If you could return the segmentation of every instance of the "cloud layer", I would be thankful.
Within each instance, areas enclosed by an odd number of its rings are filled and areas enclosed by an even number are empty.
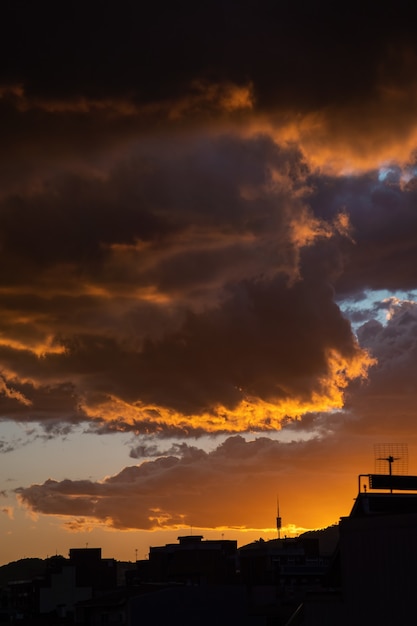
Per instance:
[[[19,500],[35,512],[62,517],[77,517],[79,530],[83,530],[93,523],[100,523],[119,530],[178,528],[190,526],[204,528],[273,528],[277,492],[286,509],[299,524],[311,523],[320,524],[320,518],[327,517],[330,523],[337,520],[340,513],[340,501],[334,494],[335,482],[330,475],[319,500],[317,496],[318,475],[310,470],[318,462],[326,464],[335,462],[334,446],[321,445],[315,441],[293,444],[281,444],[264,437],[249,442],[239,435],[229,438],[210,453],[184,444],[177,451],[177,456],[167,456],[125,468],[118,474],[100,482],[64,480],[60,482],[49,480],[43,484],[17,490]],[[336,471],[344,475],[339,483],[346,487],[353,477],[346,476],[345,463],[339,463]],[[301,501],[296,492],[301,489],[306,492]]]
[[[182,525],[262,527],[265,510],[279,485],[300,525],[320,524],[320,509],[312,494],[326,477],[320,493],[328,504],[336,491],[343,492],[376,439],[400,437],[414,446],[416,339],[416,147],[417,55],[413,10],[401,23],[380,7],[375,28],[375,10],[339,8],[332,29],[319,8],[302,12],[275,3],[224,2],[188,9],[154,9],[153,19],[144,20],[135,2],[114,11],[103,5],[98,12],[74,2],[66,17],[49,28],[57,7],[50,6],[47,21],[39,7],[9,7],[9,36],[0,41],[0,53],[10,61],[0,72],[0,117],[3,123],[0,155],[0,419],[41,425],[46,437],[59,437],[76,425],[92,433],[132,432],[131,455],[138,463],[100,481],[51,478],[18,490],[20,501],[33,512],[65,517],[73,530],[100,523],[116,529],[177,527]],[[287,444],[273,440],[279,430],[295,439]],[[0,440],[1,450],[11,454],[17,442]],[[204,435],[217,436],[211,450],[203,449]],[[292,494],[299,488],[305,495],[302,505]],[[326,514],[334,522],[338,499]],[[255,442],[236,434],[258,433]]]
[[[224,132],[219,135],[201,134],[185,139],[147,140],[145,148],[138,140],[121,158],[113,159],[101,176],[63,171],[37,187],[6,196],[1,203],[0,218],[4,264],[14,269],[3,274],[1,357],[6,416],[45,421],[58,412],[61,419],[105,421],[144,432],[170,429],[234,431],[277,427],[284,416],[296,417],[312,408],[341,407],[343,390],[351,379],[365,375],[372,359],[360,348],[336,304],[329,283],[340,261],[335,241],[350,240],[348,217],[341,208],[324,217],[314,214],[307,200],[311,193],[308,167],[297,147],[278,144],[267,135],[244,137]],[[333,256],[332,265],[313,272],[304,264],[305,249]]]

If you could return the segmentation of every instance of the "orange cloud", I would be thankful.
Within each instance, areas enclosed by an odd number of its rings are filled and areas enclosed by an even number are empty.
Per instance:
[[[245,85],[236,85],[230,82],[220,83],[212,83],[201,81],[195,81],[191,86],[189,94],[170,105],[169,119],[174,120],[185,119],[187,115],[193,118],[211,111],[218,114],[231,113],[242,111],[251,111],[254,107],[254,100],[253,87],[251,84]]]
[[[107,397],[98,403],[90,404],[86,398],[80,403],[84,414],[94,420],[103,420],[109,422],[116,430],[119,423],[121,429],[126,425],[136,426],[140,432],[162,433],[171,430],[186,433],[201,432],[214,433],[218,432],[233,433],[252,431],[269,431],[278,430],[290,419],[297,419],[307,413],[332,411],[344,407],[344,391],[350,382],[356,379],[365,379],[369,368],[377,361],[359,347],[351,360],[344,358],[332,351],[328,355],[328,375],[320,379],[318,389],[314,391],[309,399],[298,398],[294,396],[283,399],[278,397],[269,402],[242,393],[243,398],[237,406],[232,409],[219,405],[211,407],[210,411],[192,415],[182,414],[157,405],[146,405],[140,401],[130,404],[117,397]]]
[[[334,105],[313,111],[304,112],[293,110],[271,112],[248,119],[247,128],[242,127],[243,134],[261,132],[272,136],[278,144],[289,142],[299,146],[311,168],[317,168],[324,173],[335,175],[353,174],[375,169],[391,163],[405,165],[413,159],[417,144],[417,126],[414,113],[417,102],[417,83],[399,87],[395,90],[381,86],[372,100],[336,106]]]
[[[347,513],[357,485],[357,473],[367,471],[369,464],[363,462],[369,452],[366,448],[370,441],[349,438],[343,446],[341,440],[333,437],[328,440],[282,444],[263,437],[249,442],[238,436],[229,438],[210,453],[191,447],[183,447],[181,458],[169,456],[125,468],[118,474],[100,482],[84,481],[47,481],[43,484],[20,488],[17,495],[22,505],[40,514],[67,518],[70,531],[104,525],[114,529],[180,529],[191,525],[195,528],[273,529],[277,491],[280,498],[284,527],[319,528],[337,521],[340,515]],[[355,444],[356,458],[353,464],[349,448]]]
[[[9,399],[15,400],[19,403],[27,407],[32,406],[32,401],[26,397],[23,393],[14,388],[6,381],[4,371],[0,379],[0,394],[5,397]]]
[[[42,98],[27,94],[23,84],[10,84],[0,85],[0,99],[7,101],[15,106],[17,110],[23,113],[35,109],[40,110],[51,115],[73,114],[78,115],[103,115],[109,117],[150,117],[151,119],[157,115],[172,121],[184,119],[187,115],[195,118],[208,113],[215,114],[233,113],[253,109],[254,103],[253,87],[250,83],[246,85],[238,85],[230,82],[212,83],[196,80],[191,83],[188,94],[175,100],[160,103],[140,104],[132,98],[93,98],[79,95],[64,99],[50,98]]]
[[[10,506],[5,506],[7,507],[2,507],[1,512],[2,510],[2,513],[6,514],[9,519],[12,520],[14,519],[14,507]]]

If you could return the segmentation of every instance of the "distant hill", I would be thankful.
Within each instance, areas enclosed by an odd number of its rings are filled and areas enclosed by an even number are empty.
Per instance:
[[[338,523],[323,529],[308,531],[300,535],[299,537],[314,538],[319,540],[319,548],[321,554],[332,554],[336,548],[339,538],[339,528]]]
[[[34,558],[26,558],[0,566],[0,588],[13,581],[30,580],[36,577],[55,572],[61,571],[62,565],[70,561],[62,556],[56,555],[46,559]],[[136,569],[136,563],[119,561],[117,563],[119,584],[124,584],[125,580],[125,570]]]
[[[312,539],[318,539],[320,554],[330,556],[335,552],[339,539],[339,527],[337,523],[333,525],[323,529],[307,531],[301,534],[297,537],[292,537],[288,539],[292,541],[303,538]],[[239,550],[245,550],[255,548],[261,544],[273,546],[278,544],[283,539],[277,539],[265,540],[261,537],[260,539],[239,548]]]
[[[27,558],[9,563],[0,567],[0,587],[1,587],[12,581],[23,580],[29,580],[37,576],[44,575],[46,568],[46,561],[39,558]]]

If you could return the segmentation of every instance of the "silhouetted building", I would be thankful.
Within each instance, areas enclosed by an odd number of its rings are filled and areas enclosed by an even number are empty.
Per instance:
[[[116,574],[117,562],[113,559],[101,559],[101,549],[70,549],[70,558],[53,557],[45,562],[45,575],[26,580],[10,581],[2,590],[2,609],[1,614],[3,621],[24,624],[52,624],[74,623],[75,605],[80,602],[103,594],[108,591],[116,588],[117,579]]]
[[[140,585],[135,591],[123,590],[81,603],[77,606],[77,623],[84,626],[123,625],[139,625],[144,624],[190,626],[231,626],[235,624],[242,626],[267,626],[268,622],[248,610],[245,586],[232,584],[222,585],[209,584],[199,585],[167,584]]]
[[[92,596],[92,587],[77,584],[77,570],[75,566],[67,563],[62,567],[61,571],[53,573],[48,578],[39,590],[39,614],[55,614],[60,617],[68,617],[74,614],[75,604]]]
[[[76,573],[76,584],[80,587],[90,587],[92,595],[96,595],[104,591],[117,587],[117,564],[115,559],[102,559],[101,554],[101,548],[72,548],[69,553],[69,563],[75,567]]]
[[[387,476],[376,476],[369,476],[369,489],[388,489],[388,493],[359,492],[349,516],[341,518],[339,526],[340,533],[339,548],[335,562],[334,580],[340,583],[339,593],[312,596],[305,604],[304,612],[298,623],[307,626],[346,626],[354,624],[358,626],[404,624],[417,622],[416,586],[417,582],[417,493],[392,493],[396,489],[416,489],[417,477]]]
[[[296,538],[288,538],[266,541],[260,540],[239,548],[240,578],[247,588],[248,602],[252,612],[269,616],[273,623],[285,623],[285,617],[289,617],[299,603],[303,601],[307,592],[321,588],[323,578],[329,565],[330,554],[321,552],[318,537],[301,536]]]
[[[200,534],[195,536],[184,536],[178,537],[179,543],[150,548],[149,559],[146,576],[149,581],[167,582],[166,581],[189,584],[224,583],[236,582],[237,540],[204,540]],[[139,571],[145,572],[142,566],[138,562]]]
[[[266,541],[260,540],[239,549],[239,557],[241,580],[247,584],[274,584],[283,592],[294,593],[297,587],[313,587],[319,585],[329,563],[329,555],[320,554],[318,538],[300,537],[294,538],[288,538]]]
[[[357,624],[406,624],[414,616],[413,621],[417,621],[416,591],[417,585],[417,494],[406,494],[394,493],[378,494],[362,493],[358,496],[350,516],[340,520],[340,556],[343,599],[348,616]]]

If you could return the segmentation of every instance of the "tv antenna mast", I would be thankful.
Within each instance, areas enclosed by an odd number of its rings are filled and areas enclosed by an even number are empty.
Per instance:
[[[394,474],[405,475],[408,473],[408,448],[407,444],[375,444],[374,448],[375,454],[375,472],[378,474],[386,474],[386,467],[385,463],[388,463],[388,473],[390,477]],[[395,464],[395,472],[393,472],[393,466],[394,462],[400,462]],[[392,494],[392,487],[390,491]]]

